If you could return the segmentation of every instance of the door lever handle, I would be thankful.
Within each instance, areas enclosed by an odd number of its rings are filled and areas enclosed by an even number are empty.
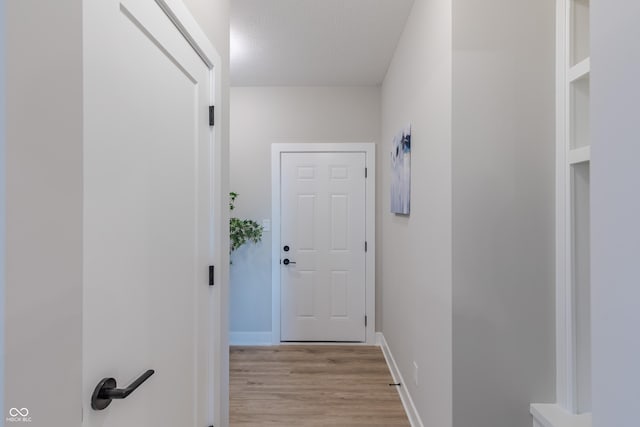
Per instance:
[[[91,407],[95,410],[102,410],[109,406],[113,399],[125,399],[143,383],[156,372],[153,370],[148,370],[125,388],[121,389],[117,388],[117,381],[113,378],[103,378],[98,384],[94,390],[91,401]]]
[[[296,264],[296,262],[292,261],[288,260],[290,259],[285,258],[282,262],[285,266],[291,264]]]

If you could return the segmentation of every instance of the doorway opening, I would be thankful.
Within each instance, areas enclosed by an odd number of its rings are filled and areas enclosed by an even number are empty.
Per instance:
[[[375,145],[370,143],[291,144],[273,144],[271,148],[271,163],[272,186],[271,202],[273,229],[271,245],[272,323],[272,343],[291,342],[353,342],[375,344]]]

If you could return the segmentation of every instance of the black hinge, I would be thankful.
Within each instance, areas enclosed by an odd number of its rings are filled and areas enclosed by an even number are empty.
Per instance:
[[[365,241],[364,248],[365,248],[365,252],[369,251],[368,250],[368,243],[369,242]]]
[[[366,315],[365,316],[365,320],[364,324],[365,322],[365,327],[366,327],[368,323],[368,319]]]
[[[215,107],[213,106],[209,106],[209,124],[210,126],[214,126],[215,124]]]
[[[368,168],[365,168],[365,178],[369,177],[368,176]]]
[[[214,286],[214,266],[209,266],[209,286]]]

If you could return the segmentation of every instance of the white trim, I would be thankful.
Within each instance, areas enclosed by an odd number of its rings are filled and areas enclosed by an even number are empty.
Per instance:
[[[299,342],[295,342],[291,341],[281,342],[274,344],[271,341],[269,345],[276,346],[327,346],[338,347],[343,346],[350,347],[379,346],[374,337],[373,343],[363,342],[305,342],[303,341]],[[269,332],[270,336],[272,336],[272,332]]]
[[[272,345],[272,334],[270,330],[265,332],[229,332],[229,345],[234,346],[268,346]]]
[[[397,365],[390,349],[383,334],[379,332],[376,337],[376,341],[381,348],[393,379],[394,383],[400,383],[401,386],[396,387],[406,413],[412,427],[424,427],[424,426],[408,389],[400,371]]]
[[[180,0],[155,0],[158,5],[165,13],[183,35],[187,41],[193,48],[210,69],[220,66],[221,62],[220,56],[184,3]]]
[[[376,336],[375,345],[379,347],[382,347],[383,344],[384,336],[382,332],[376,332]]]
[[[564,330],[558,331],[559,335],[564,341],[564,355],[558,355],[565,358],[563,377],[565,394],[563,402],[558,398],[558,402],[570,412],[575,413],[577,408],[576,384],[575,343],[575,332],[573,305],[573,279],[572,260],[573,254],[571,225],[572,225],[571,187],[572,183],[571,168],[567,166],[569,149],[573,137],[570,119],[572,110],[571,95],[571,85],[568,81],[568,73],[571,63],[571,44],[572,38],[570,34],[572,24],[573,0],[564,0],[564,30],[563,39],[565,44],[563,53],[564,57],[558,62],[563,68],[561,77],[562,81],[564,98],[563,102],[564,110],[564,115],[559,123],[564,131],[561,140],[557,141],[559,149],[563,151],[563,157],[564,161],[563,168],[558,176],[564,188],[563,200],[559,200],[558,208],[563,209],[564,220],[560,237],[564,239],[564,255],[562,269],[564,275],[556,285],[563,296]]]
[[[591,66],[588,58],[573,66],[571,65],[572,19],[572,9],[574,0],[556,0],[556,216],[555,244],[556,250],[556,275],[555,279],[556,299],[556,404],[550,405],[533,404],[531,408],[535,427],[570,427],[591,425],[582,423],[574,424],[575,419],[583,420],[589,418],[589,414],[574,416],[578,408],[576,375],[576,333],[574,299],[573,256],[574,256],[572,232],[573,225],[572,166],[590,162],[590,147],[571,148],[573,138],[571,122],[572,113],[571,94],[572,84],[586,78],[590,75]],[[567,420],[558,423],[545,418],[547,412],[553,420],[564,420],[563,412],[570,416]]]
[[[576,333],[574,299],[573,245],[572,226],[573,222],[572,173],[572,165],[590,162],[591,152],[590,147],[571,148],[573,138],[571,122],[572,113],[571,94],[572,83],[589,76],[591,67],[589,58],[571,67],[571,33],[573,0],[556,0],[557,25],[556,46],[556,202],[556,383],[557,405],[571,413],[576,413],[578,404],[577,400],[576,367]],[[546,425],[538,420],[537,425]]]
[[[574,82],[583,78],[589,75],[591,67],[590,66],[590,58],[586,58],[586,59],[577,64],[569,69],[568,76],[568,82]]]
[[[565,121],[569,112],[567,75],[569,46],[567,30],[570,24],[569,2],[565,0],[557,0],[557,6],[556,85],[556,232],[556,388],[557,400],[562,406],[569,407],[573,401],[573,360],[571,340],[572,321],[571,312],[571,289],[566,287],[568,271],[566,261],[568,259],[567,234],[568,219],[566,205],[568,191],[567,178],[567,146],[569,127]]]
[[[366,314],[368,318],[365,334],[365,343],[369,345],[375,345],[375,255],[376,251],[375,236],[375,183],[376,179],[375,143],[278,143],[271,146],[272,203],[272,342],[275,346],[281,343],[280,326],[280,267],[279,263],[280,245],[280,178],[281,154],[287,152],[365,152],[369,179],[366,180],[366,239],[368,243],[368,249],[366,255]]]
[[[530,413],[532,414],[534,421],[534,427],[592,427],[592,419],[591,414],[574,415],[561,408],[558,404],[533,404],[530,408]]]
[[[229,305],[227,288],[228,284],[222,282],[221,268],[217,268],[214,280],[217,285],[211,292],[212,314],[209,327],[211,331],[210,354],[209,360],[213,361],[213,365],[209,367],[209,372],[205,373],[209,379],[210,406],[208,412],[208,423],[214,425],[228,425],[228,400],[229,388],[225,373],[229,370],[228,359],[222,356],[228,353],[228,337],[227,322]],[[222,106],[222,59],[182,0],[155,0],[158,5],[181,33],[210,70],[211,88],[210,105]],[[222,127],[218,125],[213,128],[210,142],[212,149],[212,172],[211,181],[213,194],[212,207],[213,216],[211,225],[215,238],[212,249],[212,265],[228,264],[228,254],[220,243],[226,240],[223,235],[229,231],[224,215],[217,214],[226,204],[226,189],[222,188],[223,177],[222,172],[223,168],[221,144],[222,138]],[[221,123],[221,108],[215,108],[215,123]]]
[[[272,211],[272,299],[272,344],[276,345],[280,344],[280,320],[281,316],[280,291],[280,269],[279,265],[280,241],[280,205],[279,201],[280,177],[280,151],[272,144],[271,159],[271,181],[272,199],[271,203]]]
[[[569,150],[567,155],[568,159],[567,161],[569,165],[573,165],[581,163],[590,162],[591,154],[591,148],[589,145],[584,147]]]

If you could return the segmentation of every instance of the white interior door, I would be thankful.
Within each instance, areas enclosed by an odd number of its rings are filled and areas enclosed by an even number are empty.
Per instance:
[[[365,341],[366,281],[366,256],[365,251],[366,229],[366,198],[365,175],[366,153],[282,153],[281,164],[281,277],[281,341],[339,341],[360,342]]]
[[[208,266],[212,260],[212,130],[208,122],[208,107],[213,95],[211,71],[156,2],[135,0],[100,0],[84,4],[85,44],[84,48],[85,92],[84,198],[83,424],[92,427],[201,427],[211,424],[211,336],[210,319],[213,295],[208,285]],[[98,382],[105,377],[114,377],[118,387],[125,387],[150,368],[156,373],[125,399],[113,401],[105,410],[91,408],[91,396]]]

